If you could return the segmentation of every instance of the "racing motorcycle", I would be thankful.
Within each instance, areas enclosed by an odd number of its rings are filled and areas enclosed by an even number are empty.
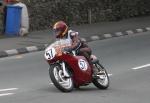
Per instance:
[[[45,49],[45,55],[44,53],[45,58],[49,65],[49,75],[51,79],[51,80],[57,89],[58,88],[60,91],[65,92],[71,92],[74,88],[78,88],[81,86],[85,86],[91,83],[93,83],[97,88],[102,89],[107,89],[109,86],[109,77],[105,68],[100,64],[98,58],[97,60],[96,56],[92,55],[91,58],[92,63],[89,63],[84,56],[76,55],[78,54],[74,51],[68,52],[64,51],[64,48],[70,46],[70,43],[66,40],[61,40],[63,39],[59,40],[58,40],[53,43]]]

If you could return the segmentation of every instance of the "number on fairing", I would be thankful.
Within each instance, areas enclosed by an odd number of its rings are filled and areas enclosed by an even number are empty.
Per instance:
[[[81,69],[84,69],[85,67],[85,62],[84,61],[80,61],[80,65],[79,63]]]
[[[88,69],[87,62],[85,60],[81,59],[78,61],[78,64],[81,70],[86,71]]]
[[[45,58],[49,60],[54,58],[56,54],[56,52],[54,48],[49,49],[47,52],[46,50],[45,57]]]

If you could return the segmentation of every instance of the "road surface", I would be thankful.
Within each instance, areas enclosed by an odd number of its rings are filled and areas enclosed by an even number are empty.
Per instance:
[[[150,54],[150,32],[145,32],[147,33],[142,33],[137,35],[133,35],[122,37],[109,39],[105,40],[97,41],[89,43],[90,47],[93,49],[93,53],[99,57],[101,62],[107,69],[107,70],[110,75],[110,87],[106,90],[99,90],[92,84],[88,86],[82,87],[78,90],[74,90],[73,92],[69,93],[63,93],[56,89],[49,79],[48,70],[48,65],[44,59],[43,51],[39,52],[35,52],[27,54],[14,56],[0,59],[0,103],[149,103],[150,99]]]

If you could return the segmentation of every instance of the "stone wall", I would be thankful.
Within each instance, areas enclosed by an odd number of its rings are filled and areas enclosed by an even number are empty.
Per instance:
[[[114,21],[128,18],[133,17],[139,16],[148,15],[150,14],[150,4],[149,0],[23,0],[23,1],[28,7],[30,18],[30,30],[39,30],[46,29],[51,25],[58,20],[63,20],[67,22],[69,24],[79,24],[88,23],[89,21],[93,23],[103,21]]]

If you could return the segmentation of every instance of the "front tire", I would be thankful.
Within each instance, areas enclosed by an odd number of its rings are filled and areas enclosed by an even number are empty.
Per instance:
[[[58,88],[60,91],[65,92],[71,92],[73,90],[74,86],[73,83],[74,85],[73,80],[71,77],[70,75],[70,77],[66,77],[63,75],[63,71],[60,64],[56,63],[58,64],[52,64],[49,69],[49,74],[52,82],[53,82],[57,89]]]
[[[93,81],[92,81],[95,86],[100,89],[107,89],[109,86],[109,78],[108,74],[106,70],[101,64],[97,63],[98,64],[94,64],[95,68],[99,70],[97,71],[101,72],[95,76],[98,78],[93,78]]]

